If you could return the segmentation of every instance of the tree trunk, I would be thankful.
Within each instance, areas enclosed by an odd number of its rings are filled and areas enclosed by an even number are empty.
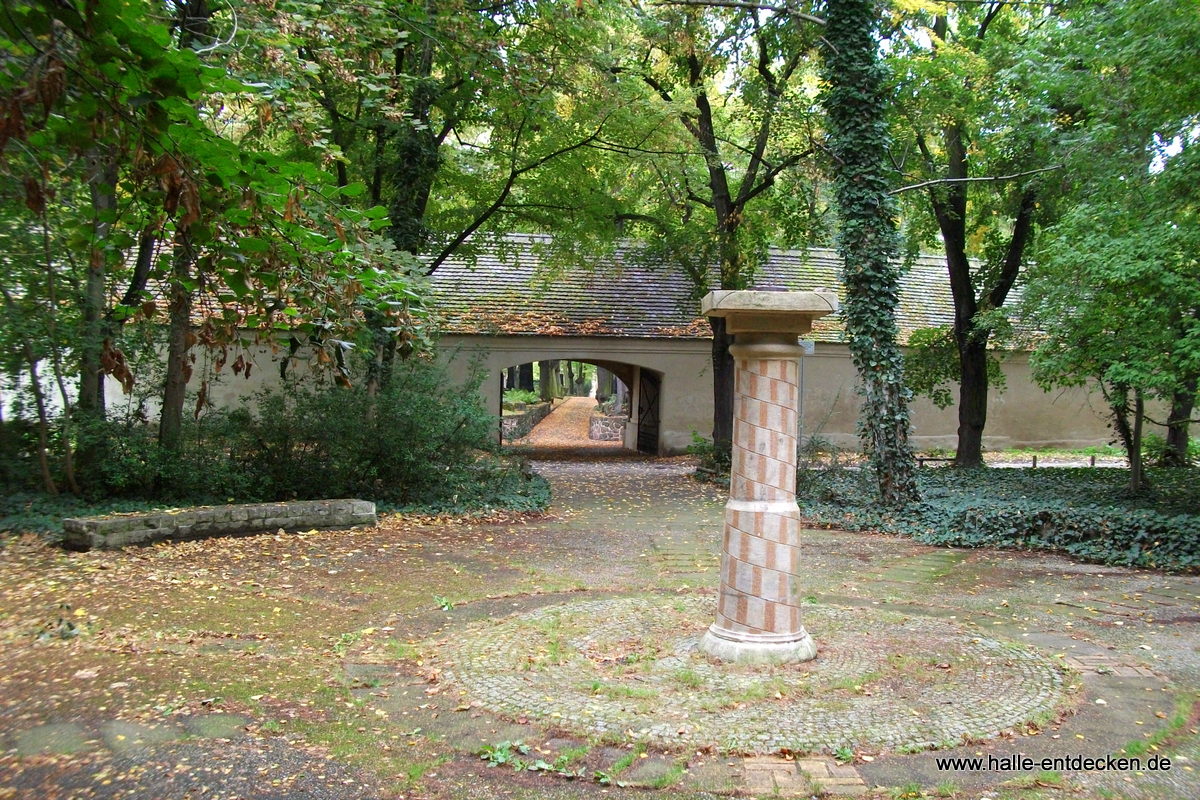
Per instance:
[[[159,445],[163,450],[173,453],[180,449],[182,428],[182,418],[187,384],[191,376],[192,368],[189,353],[192,338],[191,327],[192,294],[187,285],[195,255],[190,236],[185,231],[178,239],[170,291],[168,345],[165,379],[159,430]]]
[[[733,335],[726,332],[726,319],[722,317],[709,317],[708,321],[713,331],[713,340],[711,354],[713,369],[713,392],[714,412],[712,437],[714,446],[719,453],[729,453],[732,449],[734,401],[734,361],[729,349],[734,340]]]
[[[88,180],[92,211],[92,244],[86,276],[82,310],[84,333],[80,359],[80,391],[76,406],[82,415],[101,418],[104,414],[103,374],[101,363],[104,336],[103,321],[108,299],[106,293],[106,259],[104,249],[116,204],[115,188],[118,176],[117,163],[111,152],[93,152],[88,155],[89,175]]]
[[[1146,486],[1144,474],[1144,461],[1142,453],[1142,435],[1144,416],[1144,399],[1140,390],[1134,390],[1135,401],[1130,453],[1130,471],[1129,492],[1134,493],[1140,493]]]
[[[959,423],[956,455],[954,465],[961,467],[980,467],[985,465],[982,456],[982,443],[987,414],[988,386],[986,343],[968,332],[964,341],[959,338],[958,347],[960,362],[960,386],[958,410]]]
[[[549,361],[538,361],[538,367],[539,393],[542,401],[549,402],[554,398],[553,386],[553,362]]]
[[[1132,411],[1132,421],[1129,400],[1130,389],[1126,387],[1115,387],[1105,393],[1113,413],[1114,427],[1125,450],[1130,469],[1128,491],[1132,493],[1140,493],[1145,487],[1144,468],[1141,447],[1144,401],[1140,391],[1134,391],[1134,407]]]
[[[1166,446],[1161,458],[1163,466],[1181,467],[1189,465],[1189,433],[1190,419],[1194,408],[1197,388],[1197,381],[1194,377],[1185,388],[1174,393],[1166,433]]]
[[[517,368],[517,388],[523,390],[532,392],[535,388],[533,373],[533,365],[531,361],[530,363],[521,364]]]
[[[37,367],[37,360],[30,345],[25,341],[24,347],[31,384],[31,389],[34,396],[38,418],[38,460],[44,491],[53,496],[59,493],[49,465],[49,439],[50,421]]]

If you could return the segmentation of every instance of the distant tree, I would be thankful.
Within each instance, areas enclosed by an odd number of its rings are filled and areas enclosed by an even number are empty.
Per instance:
[[[935,241],[944,251],[954,308],[953,339],[957,350],[958,440],[954,464],[968,467],[981,466],[990,379],[988,348],[993,339],[995,312],[1006,305],[1025,265],[1039,216],[1044,216],[1059,161],[1053,120],[1064,110],[1032,89],[1020,65],[1028,58],[1027,39],[1060,12],[1058,7],[993,0],[976,3],[903,6],[916,10],[895,15],[890,60],[895,69],[893,166],[903,175],[906,231],[910,249]]]
[[[619,202],[614,211],[623,232],[635,231],[650,243],[647,256],[683,271],[691,284],[694,303],[712,289],[750,289],[769,242],[801,237],[820,213],[805,180],[804,166],[811,170],[817,156],[815,121],[819,115],[814,92],[820,29],[805,2],[783,10],[748,4],[680,2],[657,4],[634,13],[632,32],[614,69],[630,97],[640,96],[637,107],[646,109],[642,120],[623,126],[620,139],[610,137],[600,144],[618,155],[617,168],[627,176],[617,193]],[[714,411],[712,437],[718,449],[731,448],[733,419],[733,362],[724,317],[709,318],[713,336],[712,350]]]
[[[1042,331],[1033,360],[1036,378],[1048,385],[1078,385],[1094,380],[1112,409],[1115,429],[1130,461],[1130,490],[1144,488],[1141,438],[1148,400],[1156,399],[1168,406],[1168,439],[1173,459],[1184,463],[1200,368],[1200,105],[1200,77],[1193,68],[1195,43],[1200,40],[1200,4],[1195,0],[1130,3],[1096,1],[1074,6],[1065,25],[1036,40],[1040,63],[1052,65],[1035,73],[1039,93],[1073,97],[1080,113],[1058,120],[1076,146],[1067,164],[1070,203],[1057,223],[1047,229],[1030,278],[1026,309]]]

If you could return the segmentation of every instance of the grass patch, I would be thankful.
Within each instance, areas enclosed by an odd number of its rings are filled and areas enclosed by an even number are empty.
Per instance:
[[[651,789],[663,789],[673,785],[679,782],[686,770],[686,761],[679,761],[672,765],[669,770],[644,784]]]
[[[701,687],[704,683],[702,676],[690,669],[681,669],[672,674],[672,681],[687,688],[695,689]]]
[[[608,771],[610,775],[615,776],[619,775],[630,768],[634,762],[644,754],[647,750],[647,745],[641,742],[637,742],[632,749],[616,761]]]
[[[1187,726],[1194,709],[1192,697],[1184,695],[1176,697],[1173,710],[1165,726],[1144,738],[1132,740],[1122,748],[1122,752],[1129,756],[1141,756],[1153,750],[1157,750],[1164,745]]]
[[[657,691],[644,687],[626,686],[618,684],[608,684],[597,681],[593,681],[587,688],[593,693],[609,698],[617,699],[621,698],[634,699],[650,699],[659,697]]]

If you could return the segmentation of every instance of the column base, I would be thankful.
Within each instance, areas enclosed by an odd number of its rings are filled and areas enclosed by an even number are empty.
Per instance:
[[[726,630],[713,624],[705,634],[700,643],[700,650],[711,657],[724,661],[741,664],[777,664],[801,662],[814,659],[817,654],[817,647],[811,636],[802,627],[798,633],[784,634],[759,634]]]

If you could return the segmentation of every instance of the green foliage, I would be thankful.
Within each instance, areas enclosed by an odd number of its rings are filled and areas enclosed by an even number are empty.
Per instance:
[[[825,76],[828,86],[822,100],[829,122],[829,145],[836,161],[835,186],[840,222],[837,251],[843,260],[844,312],[851,356],[857,370],[863,401],[859,424],[860,437],[878,483],[880,499],[887,505],[902,505],[916,499],[915,461],[909,441],[908,391],[903,382],[903,361],[897,342],[895,314],[898,303],[899,272],[894,258],[897,248],[895,213],[888,195],[887,172],[883,158],[890,141],[885,119],[884,72],[878,57],[876,4],[871,0],[831,0],[826,31]]]
[[[1034,469],[924,470],[918,473],[924,502],[897,511],[878,507],[863,475],[848,471],[822,472],[809,475],[799,499],[804,514],[820,524],[852,530],[873,530],[908,535],[924,543],[962,547],[1002,547],[1061,551],[1081,559],[1100,563],[1188,571],[1200,567],[1200,514],[1196,514],[1194,497],[1200,484],[1200,469],[1150,470],[1156,495],[1129,496],[1125,491],[1123,474],[1118,469],[1041,468]]]
[[[954,401],[950,385],[958,383],[961,377],[960,359],[952,328],[946,327],[914,329],[908,339],[908,350],[904,357],[904,373],[907,384],[914,395],[927,397],[939,408],[948,408]],[[987,361],[988,385],[1001,393],[1006,385],[1006,379],[999,359],[991,352]]]
[[[535,391],[520,389],[509,389],[504,391],[503,398],[504,405],[509,406],[517,404],[532,404],[540,402],[541,398],[540,394]]]
[[[1200,80],[1188,64],[1200,31],[1200,3],[1195,0],[1150,0],[1140,3],[1096,2],[1070,6],[1069,25],[1051,26],[1030,41],[1029,79],[1044,96],[1068,98],[1070,111],[1055,121],[1075,143],[1067,160],[1071,204],[1045,233],[1025,302],[1025,313],[1041,329],[1031,361],[1036,379],[1047,386],[1094,384],[1106,395],[1129,459],[1131,487],[1140,484],[1141,446],[1136,442],[1142,398],[1170,401],[1179,393],[1193,395],[1200,370],[1200,165],[1195,98],[1200,91]],[[1032,66],[1038,62],[1070,65],[1048,70]]]
[[[396,366],[392,380],[374,395],[361,388],[273,392],[260,396],[254,405],[229,414],[224,423],[226,444],[230,458],[261,481],[261,493],[278,499],[330,496],[362,496],[399,505],[443,509],[492,505],[499,499],[493,492],[512,492],[515,481],[525,481],[517,466],[494,457],[496,420],[483,409],[477,396],[478,378],[466,386],[452,386],[441,369],[414,357]]]
[[[1167,463],[1163,463],[1168,460],[1167,443],[1164,437],[1157,434],[1144,434],[1141,441],[1143,457],[1148,463],[1158,466],[1171,466]],[[1193,437],[1188,440],[1187,463],[1191,465],[1200,464],[1200,440]]]
[[[688,454],[698,457],[698,468],[704,472],[721,479],[727,478],[731,470],[732,454],[732,446],[728,443],[723,446],[717,444],[693,431],[691,444],[685,449]]]
[[[22,490],[0,493],[0,538],[23,533],[41,534],[52,540],[61,534],[63,518],[83,517],[118,512],[140,512],[161,508],[163,504],[140,500],[116,500],[108,499],[93,501],[71,495],[61,495],[53,496],[40,492]]]
[[[91,501],[30,493],[28,483],[5,485],[5,501],[0,507],[0,531],[59,531],[62,517],[118,510],[144,510],[148,498],[180,505],[359,496],[401,510],[460,512],[483,508],[542,509],[549,503],[549,485],[518,463],[495,454],[496,421],[479,404],[476,384],[452,386],[441,369],[416,357],[398,366],[392,383],[373,397],[362,389],[331,387],[266,393],[236,411],[206,413],[185,426],[181,449],[169,452],[158,445],[153,430],[137,417],[89,423],[79,434],[103,442],[92,487]],[[5,465],[3,471],[33,480],[26,452],[15,465]]]
[[[530,751],[530,747],[522,742],[505,740],[497,743],[484,745],[479,754],[480,758],[486,762],[489,767],[508,766],[517,770],[526,769],[526,763],[522,757],[528,755]]]

